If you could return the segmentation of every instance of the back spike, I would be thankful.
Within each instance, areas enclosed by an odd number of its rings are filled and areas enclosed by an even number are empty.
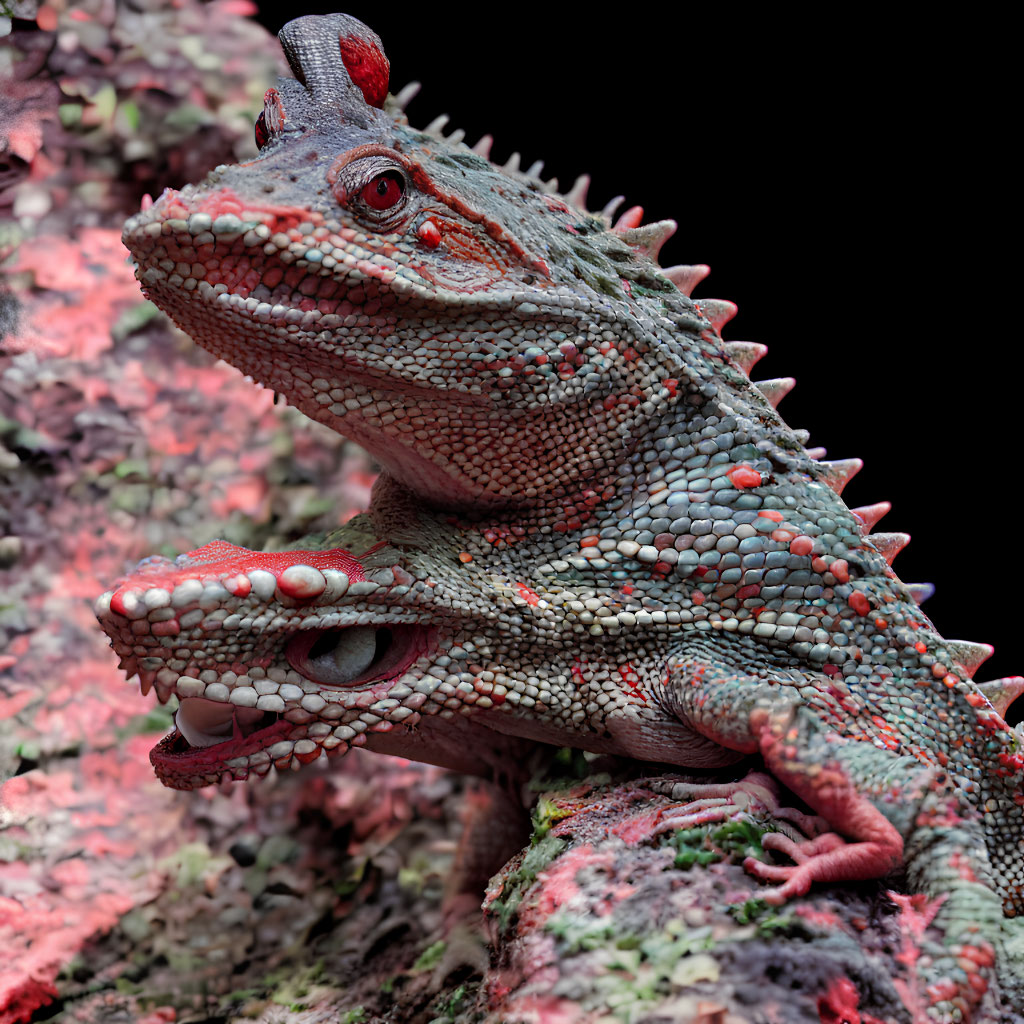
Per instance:
[[[512,153],[502,168],[505,173],[512,174],[519,173],[521,157],[518,151]]]
[[[619,233],[624,242],[632,248],[645,254],[652,260],[656,261],[661,248],[666,241],[676,232],[678,225],[674,220],[662,220],[638,227],[623,230]],[[620,223],[628,214],[620,218]]]
[[[586,199],[591,179],[588,174],[582,174],[576,180],[564,197],[565,201],[579,209],[585,211],[587,210]]]
[[[695,265],[678,265],[663,269],[662,273],[675,285],[680,292],[689,297],[696,286],[710,274],[710,268],[704,264]]]
[[[730,341],[723,344],[728,357],[735,363],[749,376],[751,369],[768,351],[767,346],[758,343],[741,341]],[[665,276],[669,276],[667,271]]]
[[[528,176],[540,180],[543,172],[543,160],[537,160],[527,169],[526,174]]]
[[[879,533],[869,534],[866,539],[870,541],[886,560],[891,565],[897,554],[906,547],[910,540],[910,535],[900,532],[893,532],[889,533]]]
[[[824,447],[817,447],[813,448],[806,449],[806,454],[812,459],[816,461],[820,461],[825,458],[827,451]]]
[[[439,137],[443,137],[443,130],[451,118],[446,114],[441,114],[429,123],[423,130],[424,133]]]
[[[602,210],[601,215],[610,226],[613,222],[615,213],[624,201],[625,196],[619,195],[610,200]]]
[[[861,530],[862,536],[867,535],[880,519],[891,510],[891,504],[887,501],[883,501],[870,505],[850,509],[862,523]]]
[[[642,222],[643,214],[643,208],[639,206],[633,206],[620,216],[612,228],[616,233],[622,233],[631,229],[638,228]]]
[[[782,377],[753,382],[754,386],[759,390],[773,408],[776,408],[781,401],[796,385],[796,380],[791,377]]]
[[[493,137],[489,134],[484,134],[472,148],[472,152],[489,160],[491,149],[493,145]]]
[[[905,585],[914,601],[919,605],[934,595],[935,589],[934,584],[928,583],[907,583]]]
[[[1004,718],[1010,706],[1024,691],[1024,678],[1019,677],[1008,677],[977,684],[982,693],[992,704],[999,715]],[[1024,739],[1024,733],[1020,734]]]
[[[990,644],[948,639],[944,638],[943,643],[949,651],[955,662],[963,667],[972,678],[976,671],[994,652],[994,648]]]
[[[418,94],[421,88],[421,83],[417,81],[411,81],[404,86],[393,98],[394,105],[400,110],[404,111],[413,98]]]
[[[447,138],[446,141],[451,145],[456,145],[462,142],[465,137],[465,132],[462,128],[454,130]]]
[[[710,299],[699,299],[695,304],[699,313],[710,321],[716,332],[720,334],[722,327],[737,315],[738,307],[728,300]]]
[[[818,478],[825,483],[837,494],[841,494],[846,485],[853,476],[863,468],[863,461],[857,458],[818,463],[822,470]]]

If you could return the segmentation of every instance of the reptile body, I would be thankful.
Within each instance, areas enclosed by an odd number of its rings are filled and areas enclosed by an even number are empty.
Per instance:
[[[971,681],[990,647],[941,638],[890,564],[906,535],[869,532],[888,506],[848,509],[839,494],[859,462],[821,462],[774,410],[790,381],[751,382],[747,375],[763,348],[720,339],[732,304],[688,297],[707,268],[658,266],[657,251],[676,226],[585,211],[579,191],[563,197],[530,175],[496,167],[456,138],[411,128],[387,92],[388,68],[378,37],[342,15],[292,21],[280,34],[294,76],[269,91],[257,128],[260,156],[163,197],[128,222],[124,235],[145,293],[199,343],[370,451],[383,468],[369,512],[291,552],[257,553],[219,541],[174,560],[151,558],[100,600],[98,614],[128,672],[180,703],[176,729],[152,754],[160,779],[182,789],[308,763],[358,744],[500,779],[536,740],[708,770],[759,754],[770,771],[836,830],[801,844],[780,837],[775,845],[793,865],[746,864],[757,876],[780,883],[765,896],[777,903],[804,893],[813,882],[874,878],[903,867],[912,889],[938,900],[951,956],[994,949],[1010,1006],[1024,991],[1019,915],[1024,914],[1023,740],[1001,717],[1024,680]],[[979,996],[961,981],[933,992],[928,1017],[953,1020]]]

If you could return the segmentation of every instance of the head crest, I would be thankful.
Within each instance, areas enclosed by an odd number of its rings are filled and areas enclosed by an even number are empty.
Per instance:
[[[349,121],[356,112],[365,112],[366,107],[381,108],[387,95],[390,67],[379,36],[356,19],[342,13],[323,16],[304,16],[288,22],[280,31],[279,38],[290,67],[297,81],[301,83],[317,105],[328,105],[340,109]]]

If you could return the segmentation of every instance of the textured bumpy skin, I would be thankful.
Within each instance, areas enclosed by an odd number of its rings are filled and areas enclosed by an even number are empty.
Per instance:
[[[873,878],[903,866],[911,887],[939,901],[951,955],[982,965],[998,953],[1004,993],[1021,998],[1019,918],[1024,912],[1023,740],[1001,718],[1024,681],[971,682],[990,647],[941,638],[890,565],[906,535],[869,532],[888,505],[849,510],[838,495],[859,462],[821,462],[773,408],[792,381],[751,382],[747,375],[763,348],[720,340],[731,304],[687,297],[707,267],[658,267],[658,249],[675,225],[585,212],[581,188],[562,196],[529,174],[494,166],[455,137],[411,129],[387,91],[388,67],[378,37],[353,19],[341,15],[293,20],[280,34],[294,77],[269,90],[257,128],[259,158],[163,196],[129,222],[124,233],[145,292],[198,342],[371,451],[384,468],[369,512],[299,550],[266,555],[217,542],[175,560],[150,559],[99,601],[98,616],[129,671],[180,702],[176,729],[152,754],[160,778],[181,789],[309,762],[356,744],[499,777],[537,740],[706,769],[753,754],[837,831],[800,844],[778,837],[793,865],[747,864],[749,871],[782,884],[765,895],[776,902],[804,893],[814,881]],[[961,970],[928,975],[929,1016],[951,1020],[978,998]]]

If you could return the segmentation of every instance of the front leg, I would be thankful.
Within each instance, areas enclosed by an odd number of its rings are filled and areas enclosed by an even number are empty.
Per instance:
[[[745,867],[758,877],[784,883],[764,896],[769,902],[778,903],[807,892],[813,883],[882,877],[903,865],[904,837],[911,824],[912,811],[936,771],[865,742],[844,738],[828,720],[828,704],[818,693],[819,707],[804,702],[800,688],[789,681],[775,681],[731,673],[726,668],[680,657],[671,663],[667,676],[670,702],[676,714],[701,734],[730,749],[761,754],[770,773],[828,822],[832,830],[800,844],[780,834],[767,845],[794,858],[795,865],[773,866],[749,859]]]
[[[934,781],[935,771],[907,758],[900,758],[863,742],[849,741],[830,729],[807,706],[755,707],[749,713],[749,725],[770,772],[832,825],[833,831],[799,844],[780,833],[766,837],[766,846],[792,857],[794,866],[771,866],[749,858],[745,865],[756,877],[785,883],[765,895],[767,902],[778,904],[807,892],[813,882],[851,881],[881,877],[901,867],[904,859],[903,829],[907,828],[907,810],[917,805]],[[878,808],[884,805],[898,824]]]
[[[670,663],[665,694],[674,712],[695,730],[731,749],[760,754],[772,775],[827,821],[832,831],[799,842],[780,833],[768,835],[762,845],[792,857],[793,865],[769,865],[750,857],[743,865],[755,877],[780,884],[763,895],[773,905],[804,895],[814,883],[835,883],[880,878],[903,868],[908,889],[922,894],[914,911],[936,919],[944,944],[914,959],[913,979],[902,995],[915,1020],[954,1020],[976,1004],[994,977],[993,960],[1001,960],[1000,982],[1007,995],[1019,992],[1020,938],[1003,918],[984,841],[981,821],[943,768],[895,751],[860,730],[858,721],[843,722],[842,706],[823,680],[821,689],[795,680],[758,678],[740,674],[724,666],[680,657]],[[907,918],[907,897],[893,895]]]

